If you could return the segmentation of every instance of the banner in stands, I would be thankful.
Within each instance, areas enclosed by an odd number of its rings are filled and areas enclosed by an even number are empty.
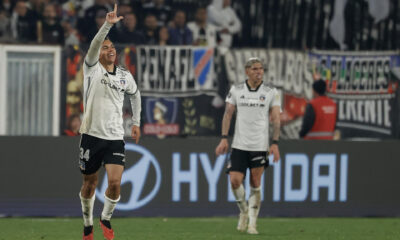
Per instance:
[[[372,142],[326,141],[303,141],[294,140],[280,142],[281,160],[277,163],[272,163],[262,178],[262,202],[260,216],[391,216],[400,216],[400,194],[398,190],[400,161],[398,159],[400,152],[397,141]],[[138,146],[127,140],[125,145],[127,160],[121,183],[121,200],[117,206],[114,216],[192,216],[237,216],[238,211],[225,170],[227,156],[215,156],[214,150],[220,139],[208,137],[200,138],[174,138],[162,140],[154,138],[143,138]],[[0,161],[0,182],[4,183],[0,195],[0,216],[82,216],[78,193],[82,183],[82,177],[78,167],[79,137],[0,137],[0,150],[3,159],[12,159],[12,161]],[[95,212],[93,216],[99,216],[103,206],[104,192],[108,186],[103,167],[99,174],[99,180],[96,192]],[[248,198],[249,192],[248,173],[245,185]],[[387,153],[382,160],[382,153]]]
[[[397,118],[398,106],[395,100],[399,82],[394,76],[393,72],[400,68],[400,57],[398,52],[349,52],[345,53],[330,51],[314,51],[309,54],[312,69],[320,74],[327,83],[327,89],[328,95],[335,100],[338,106],[337,127],[341,132],[343,138],[359,137],[388,138],[393,136],[398,124]]]
[[[142,46],[137,48],[138,62],[137,82],[143,96],[148,96],[184,97],[203,94],[216,94],[218,86],[214,73],[214,48],[178,47],[155,47]]]

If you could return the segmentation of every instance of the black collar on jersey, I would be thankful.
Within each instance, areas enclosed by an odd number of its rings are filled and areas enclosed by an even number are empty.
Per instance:
[[[263,83],[263,81],[261,82],[259,86],[257,86],[257,88],[253,90],[251,88],[248,83],[248,80],[245,81],[247,87],[250,92],[257,92],[260,87]]]
[[[116,75],[116,70],[117,68],[115,64],[114,67],[113,72],[108,72],[107,70],[108,74],[115,75]]]

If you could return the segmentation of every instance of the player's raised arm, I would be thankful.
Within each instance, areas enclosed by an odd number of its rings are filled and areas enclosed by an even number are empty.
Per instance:
[[[88,66],[92,66],[99,60],[100,50],[101,45],[113,25],[114,24],[118,22],[122,19],[123,19],[123,16],[117,16],[117,4],[114,5],[114,10],[111,12],[107,13],[106,18],[106,20],[95,36],[91,42],[88,52],[86,56],[85,61]]]

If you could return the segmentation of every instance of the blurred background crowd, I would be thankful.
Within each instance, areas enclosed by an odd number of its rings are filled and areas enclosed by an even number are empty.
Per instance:
[[[188,2],[177,7],[171,6],[164,0],[147,0],[135,1],[123,0],[119,2],[118,15],[125,17],[109,34],[110,39],[116,43],[126,43],[138,45],[197,45],[214,47],[218,45],[230,47],[232,43],[232,36],[240,32],[241,28],[241,22],[232,8],[230,0]],[[76,45],[82,43],[89,43],[105,20],[106,14],[113,9],[114,0],[63,0],[54,1],[48,0],[32,0],[24,1],[2,0],[0,7],[0,42],[6,42],[55,44],[68,45]]]
[[[115,42],[142,45],[197,45],[237,47],[256,47],[302,49],[379,50],[399,49],[400,44],[397,40],[400,33],[399,11],[400,5],[398,1],[392,0],[377,1],[371,0],[336,0],[272,0],[268,1],[248,0],[119,0],[118,14],[126,18],[113,29],[109,37]],[[105,20],[105,14],[113,8],[114,0],[0,0],[0,42],[36,43],[69,45],[90,42],[99,27]]]

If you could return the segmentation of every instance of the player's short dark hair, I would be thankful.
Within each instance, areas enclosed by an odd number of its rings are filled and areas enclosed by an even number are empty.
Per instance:
[[[108,37],[110,36],[106,36],[103,42],[107,40],[113,43],[113,41]]]

